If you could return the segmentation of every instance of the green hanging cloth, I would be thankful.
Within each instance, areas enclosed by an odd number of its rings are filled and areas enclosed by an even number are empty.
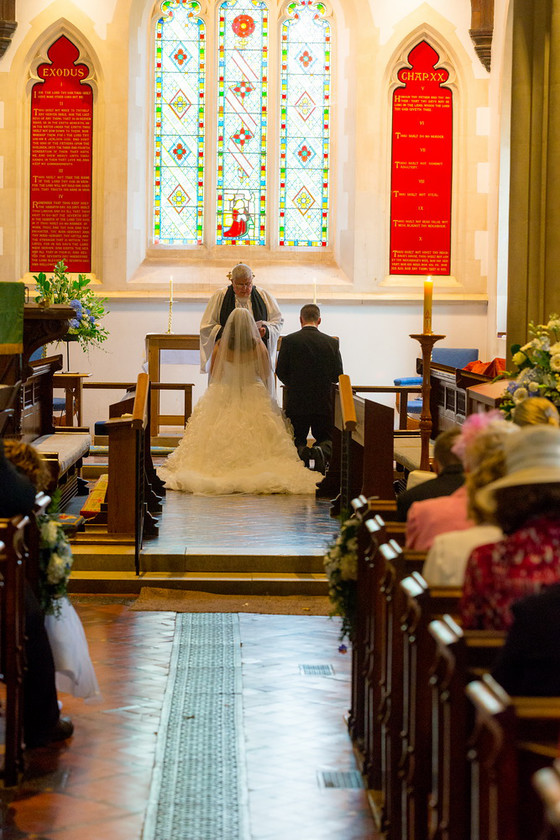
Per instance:
[[[1,281],[0,286],[0,355],[17,354],[23,352],[23,331],[24,313],[25,285],[20,282],[13,282]]]

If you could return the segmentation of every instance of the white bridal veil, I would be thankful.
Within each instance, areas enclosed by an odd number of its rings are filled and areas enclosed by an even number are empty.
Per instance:
[[[272,374],[269,357],[253,317],[249,310],[244,308],[236,308],[231,313],[226,322],[222,336],[216,347],[211,369],[211,383],[228,385],[235,394],[260,380],[268,390]]]

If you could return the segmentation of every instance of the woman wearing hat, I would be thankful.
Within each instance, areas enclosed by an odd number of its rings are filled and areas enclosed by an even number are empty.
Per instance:
[[[476,498],[480,488],[503,476],[506,470],[504,447],[510,435],[518,435],[518,427],[506,420],[498,410],[467,416],[452,450],[460,458],[465,470],[466,478],[467,515],[473,526],[466,529],[447,531],[436,536],[428,552],[422,573],[430,586],[462,586],[468,558],[475,547],[496,542],[504,537],[501,530],[478,504]]]
[[[560,428],[538,425],[521,428],[506,444],[506,474],[480,490],[477,495],[477,503],[491,514],[506,536],[499,542],[474,549],[468,561],[460,610],[464,628],[508,630],[512,622],[511,605],[522,598],[560,581]]]

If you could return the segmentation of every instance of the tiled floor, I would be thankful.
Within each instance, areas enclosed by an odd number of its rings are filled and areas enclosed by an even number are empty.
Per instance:
[[[148,801],[161,707],[166,685],[176,614],[131,612],[124,598],[81,596],[77,601],[104,699],[94,706],[62,694],[65,712],[74,719],[76,735],[61,747],[29,751],[25,776],[19,788],[0,791],[1,815],[0,840],[140,840]],[[245,747],[251,840],[364,840],[375,836],[364,789],[325,788],[324,773],[356,770],[344,719],[349,703],[350,656],[338,653],[338,627],[336,621],[320,616],[280,616],[243,614],[239,617],[243,665],[243,735]],[[328,665],[326,676],[306,676],[300,665]],[[298,536],[290,531],[288,516],[281,526],[288,543]],[[197,840],[242,840],[237,838],[201,837]],[[261,509],[274,517],[272,506],[265,506]]]

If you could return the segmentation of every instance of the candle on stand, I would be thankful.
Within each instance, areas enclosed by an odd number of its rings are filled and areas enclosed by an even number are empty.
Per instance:
[[[313,282],[313,303],[316,304],[317,302],[317,284],[315,279]]]
[[[169,296],[170,302],[173,302],[173,275],[170,275],[170,289]]]
[[[423,316],[423,334],[432,334],[432,308],[433,286],[433,281],[431,276],[428,276],[424,282]]]

